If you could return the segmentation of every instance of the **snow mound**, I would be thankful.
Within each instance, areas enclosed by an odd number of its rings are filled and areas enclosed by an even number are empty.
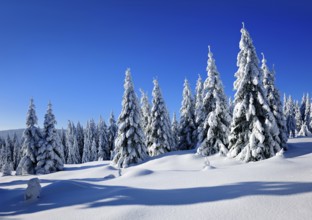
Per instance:
[[[121,176],[129,178],[132,177],[140,177],[153,174],[154,172],[152,170],[146,169],[135,169],[127,171]]]

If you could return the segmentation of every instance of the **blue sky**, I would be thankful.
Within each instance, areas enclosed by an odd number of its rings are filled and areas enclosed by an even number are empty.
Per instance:
[[[237,70],[236,59],[240,37],[241,22],[243,21],[251,35],[258,53],[264,52],[270,66],[274,63],[277,74],[277,84],[282,93],[292,94],[296,99],[301,99],[302,92],[311,92],[312,78],[312,42],[312,7],[308,0],[284,1],[268,0],[258,1],[227,1],[213,0],[201,1],[169,0],[165,1],[87,0],[27,0],[1,0],[0,5],[0,130],[24,127],[30,97],[34,98],[41,128],[48,101],[52,102],[59,127],[66,127],[68,119],[85,124],[90,117],[97,120],[101,114],[107,120],[111,111],[115,112],[116,118],[120,113],[123,90],[123,81],[126,68],[130,67],[136,90],[141,88],[151,95],[153,78],[158,79],[170,112],[179,111],[181,101],[183,80],[187,77],[194,89],[198,73],[206,78],[207,46],[211,45],[227,96],[233,96],[234,74]]]

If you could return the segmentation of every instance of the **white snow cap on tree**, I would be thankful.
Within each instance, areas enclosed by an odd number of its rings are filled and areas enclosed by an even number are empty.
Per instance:
[[[178,149],[181,150],[187,150],[192,149],[195,147],[197,139],[197,133],[195,124],[194,103],[194,102],[189,84],[187,79],[185,79],[184,83],[183,96],[182,103],[180,111],[180,115],[179,134],[179,140]]]
[[[205,133],[204,138],[198,145],[197,154],[204,156],[208,156],[219,152],[223,155],[226,155],[228,151],[228,141],[230,121],[231,117],[230,117],[228,108],[226,95],[225,95],[219,72],[218,72],[212,52],[210,51],[210,47],[208,47],[209,51],[208,56],[208,62],[207,71],[208,77],[206,81],[206,91],[205,98],[206,102],[210,107],[204,122],[203,123],[203,130]]]
[[[124,86],[124,92],[122,104],[122,110],[118,120],[118,132],[117,137],[115,141],[115,154],[113,159],[112,164],[120,168],[125,168],[132,164],[138,163],[143,161],[148,157],[147,153],[147,149],[145,145],[145,138],[143,130],[141,126],[141,117],[140,106],[134,88],[132,80],[131,75],[130,69],[127,69],[126,74]]]
[[[286,120],[283,113],[283,108],[279,92],[275,84],[275,71],[270,71],[266,63],[267,62],[263,53],[262,54],[263,58],[262,60],[262,64],[261,68],[264,74],[263,81],[264,88],[266,89],[267,94],[267,98],[271,111],[273,114],[275,118],[279,131],[279,136],[272,136],[275,140],[283,149],[287,149],[287,140],[288,140],[286,124]]]
[[[241,39],[239,44],[240,50],[238,54],[237,61],[238,70],[235,74],[236,80],[234,83],[234,88],[236,91],[234,103],[235,104],[232,123],[231,125],[229,151],[228,156],[236,158],[246,162],[253,161],[257,161],[272,157],[282,149],[279,143],[275,141],[275,137],[279,135],[279,131],[274,116],[271,111],[266,96],[266,92],[263,86],[263,78],[255,48],[253,45],[252,40],[247,30],[243,27],[241,30]]]
[[[50,103],[49,102],[47,112],[45,115],[44,123],[43,134],[41,145],[38,151],[37,159],[36,174],[49,174],[49,173],[58,171],[63,170],[64,165],[62,160],[62,156],[61,147],[56,141],[57,137],[57,132],[55,126],[56,122],[55,117],[52,110],[52,104]]]
[[[31,99],[30,102],[29,109],[27,114],[26,125],[26,129],[24,130],[23,137],[24,140],[22,148],[22,158],[18,166],[16,171],[16,175],[23,175],[34,174],[35,172],[35,168],[37,164],[37,153],[41,143],[41,135],[40,130],[36,127],[38,120],[36,114],[35,107],[33,99]]]
[[[158,81],[154,80],[154,86],[152,94],[153,97],[150,122],[147,132],[147,143],[148,151],[150,156],[155,156],[171,151],[171,146],[173,142],[171,128],[171,124],[168,112],[163,98],[161,92]]]

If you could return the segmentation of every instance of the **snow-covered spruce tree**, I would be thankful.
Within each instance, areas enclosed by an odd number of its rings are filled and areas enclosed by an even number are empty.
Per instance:
[[[34,102],[33,99],[31,99],[26,121],[26,128],[24,131],[23,136],[24,142],[23,140],[22,151],[22,157],[16,171],[16,175],[23,175],[34,174],[35,172],[35,168],[37,164],[37,153],[41,143],[41,134],[40,130],[36,127],[38,119],[37,119]]]
[[[286,124],[286,120],[283,113],[283,107],[280,96],[279,91],[276,87],[275,82],[275,71],[273,67],[273,71],[270,71],[266,63],[266,60],[264,54],[262,53],[263,58],[262,60],[262,64],[261,68],[263,72],[263,83],[264,87],[266,90],[267,94],[267,98],[271,111],[273,114],[279,130],[279,136],[275,136],[273,137],[283,149],[287,149],[287,142],[288,138]]]
[[[78,122],[76,128],[76,132],[77,140],[79,151],[81,157],[81,159],[83,155],[84,139],[84,131],[83,126],[79,123],[81,122]]]
[[[103,120],[101,116],[98,125],[98,135],[99,139],[98,154],[98,159],[101,160],[110,160],[110,154],[111,154],[109,145],[108,140],[108,132],[106,124],[104,120]]]
[[[202,79],[200,75],[198,75],[195,92],[196,92],[195,101],[195,124],[197,128],[197,135],[196,133],[197,138],[196,140],[197,142],[201,142],[202,141],[202,137],[199,136],[199,134],[202,134],[203,123],[205,119],[206,115],[204,114],[203,107],[203,84]]]
[[[302,118],[301,119],[303,125],[304,123],[305,118],[306,104],[306,99],[307,101],[306,96],[307,95],[303,94],[301,103],[300,110]]]
[[[66,138],[66,143],[68,150],[67,164],[77,164],[81,163],[81,159],[77,140],[76,131],[74,124],[70,121],[68,121],[67,133]]]
[[[118,120],[118,131],[117,136],[115,142],[115,146],[114,157],[111,163],[120,168],[125,168],[132,164],[138,163],[143,161],[148,157],[147,150],[145,143],[145,138],[143,130],[141,126],[141,111],[138,99],[136,94],[134,90],[130,69],[127,69],[125,74],[124,91],[123,99],[122,104],[122,110]]]
[[[94,148],[92,152],[92,144],[94,139],[96,143],[98,138],[97,134],[97,130],[96,125],[93,119],[91,119],[87,124],[85,131],[84,141],[84,145],[82,161],[84,163],[92,161],[96,161],[98,159],[97,156],[97,142],[96,145],[93,147],[96,147],[96,152]]]
[[[296,135],[296,124],[295,115],[294,104],[291,96],[287,99],[285,111],[286,119],[286,124],[288,137],[295,137]]]
[[[205,95],[205,99],[207,103],[209,103],[211,111],[207,112],[207,116],[203,124],[203,129],[207,134],[200,144],[198,143],[197,154],[204,156],[208,156],[219,152],[220,154],[225,155],[228,153],[228,149],[227,149],[229,141],[228,141],[230,121],[231,119],[228,108],[226,95],[225,95],[219,72],[218,71],[213,56],[209,46],[207,73],[208,73],[207,84],[206,84],[208,92]]]
[[[178,149],[181,150],[187,150],[192,149],[195,147],[197,140],[197,134],[195,122],[195,115],[194,102],[190,87],[187,79],[185,79],[184,83],[183,96],[182,103],[180,111],[180,120],[178,136],[179,136]]]
[[[266,92],[263,86],[262,72],[259,66],[258,67],[259,61],[252,40],[247,30],[243,27],[241,30],[240,51],[238,54],[237,61],[238,70],[235,74],[236,80],[234,83],[234,88],[236,91],[234,103],[235,103],[233,118],[231,126],[229,150],[228,156],[237,158],[245,162],[262,160],[273,156],[280,151],[281,147],[275,140],[275,137],[279,135],[279,131],[273,114],[270,109],[266,96]]]
[[[179,123],[177,121],[176,117],[176,113],[174,112],[172,121],[171,128],[173,140],[172,148],[171,150],[173,151],[178,149],[179,137],[178,138],[179,130]]]
[[[97,161],[98,159],[98,149],[97,145],[96,140],[97,139],[93,138],[91,148],[91,156],[90,161]]]
[[[4,141],[1,143],[2,147],[0,153],[1,159],[0,166],[1,164],[0,169],[3,173],[3,176],[6,176],[11,175],[12,170],[13,166],[13,162],[11,154],[10,145],[11,140],[9,136],[9,134],[6,139],[6,141]]]
[[[57,133],[56,136],[56,145],[60,147],[60,156],[63,163],[64,164],[66,163],[64,149],[65,149],[62,141],[62,132],[61,130],[56,132]]]
[[[109,122],[110,123],[108,129],[108,143],[110,151],[110,160],[112,160],[115,155],[115,140],[117,136],[118,130],[118,128],[116,124],[114,113],[112,112],[110,117]]]
[[[41,145],[39,149],[38,149],[36,170],[36,174],[48,174],[54,172],[63,170],[64,166],[62,159],[61,145],[57,145],[56,139],[57,137],[57,132],[55,127],[56,123],[55,116],[53,113],[52,108],[52,104],[50,103],[49,102],[47,111],[44,118],[44,125]]]
[[[148,151],[150,156],[156,156],[170,151],[172,146],[171,145],[173,141],[172,140],[171,124],[166,106],[163,98],[161,92],[158,81],[154,80],[154,86],[152,94],[153,97],[152,104],[150,123],[147,130],[147,143]]]
[[[150,120],[151,108],[150,104],[148,100],[148,95],[143,90],[139,90],[141,91],[141,103],[142,119],[142,123],[143,129],[145,133],[146,136],[147,132],[147,131]]]
[[[301,118],[302,119],[300,108],[299,106],[299,102],[297,100],[295,103],[294,109],[295,107],[295,115],[296,125],[296,129],[297,133],[300,131],[302,124]]]
[[[19,141],[16,133],[14,133],[13,140],[13,144],[14,148],[13,153],[13,169],[16,170],[21,158],[21,148],[20,143]]]
[[[5,143],[6,151],[6,156],[8,163],[11,163],[9,164],[13,165],[13,156],[14,146],[10,136],[8,135],[7,135]]]
[[[310,117],[311,111],[310,113],[311,105],[309,95],[308,93],[305,97],[306,98],[304,110],[304,120],[303,120],[301,128],[299,132],[298,131],[298,136],[311,136],[312,134],[310,131],[310,121],[311,123]]]
[[[68,151],[67,140],[66,135],[67,135],[66,131],[62,128],[60,132],[61,143],[62,143],[64,150],[64,165],[67,161],[68,157]]]

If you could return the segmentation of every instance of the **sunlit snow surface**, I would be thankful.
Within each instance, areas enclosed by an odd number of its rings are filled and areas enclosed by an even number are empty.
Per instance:
[[[144,163],[120,171],[110,166],[108,161],[87,163],[82,165],[67,165],[65,171],[48,175],[38,176],[42,184],[41,198],[35,201],[27,202],[23,201],[24,192],[26,188],[28,180],[35,176],[18,176],[0,177],[0,219],[46,219],[167,219],[312,219],[312,138],[289,139],[289,150],[282,156],[278,156],[264,161],[246,164],[235,160],[217,156],[209,157],[210,167],[205,167],[206,162],[205,158],[194,155],[195,151],[173,152],[151,159]]]

